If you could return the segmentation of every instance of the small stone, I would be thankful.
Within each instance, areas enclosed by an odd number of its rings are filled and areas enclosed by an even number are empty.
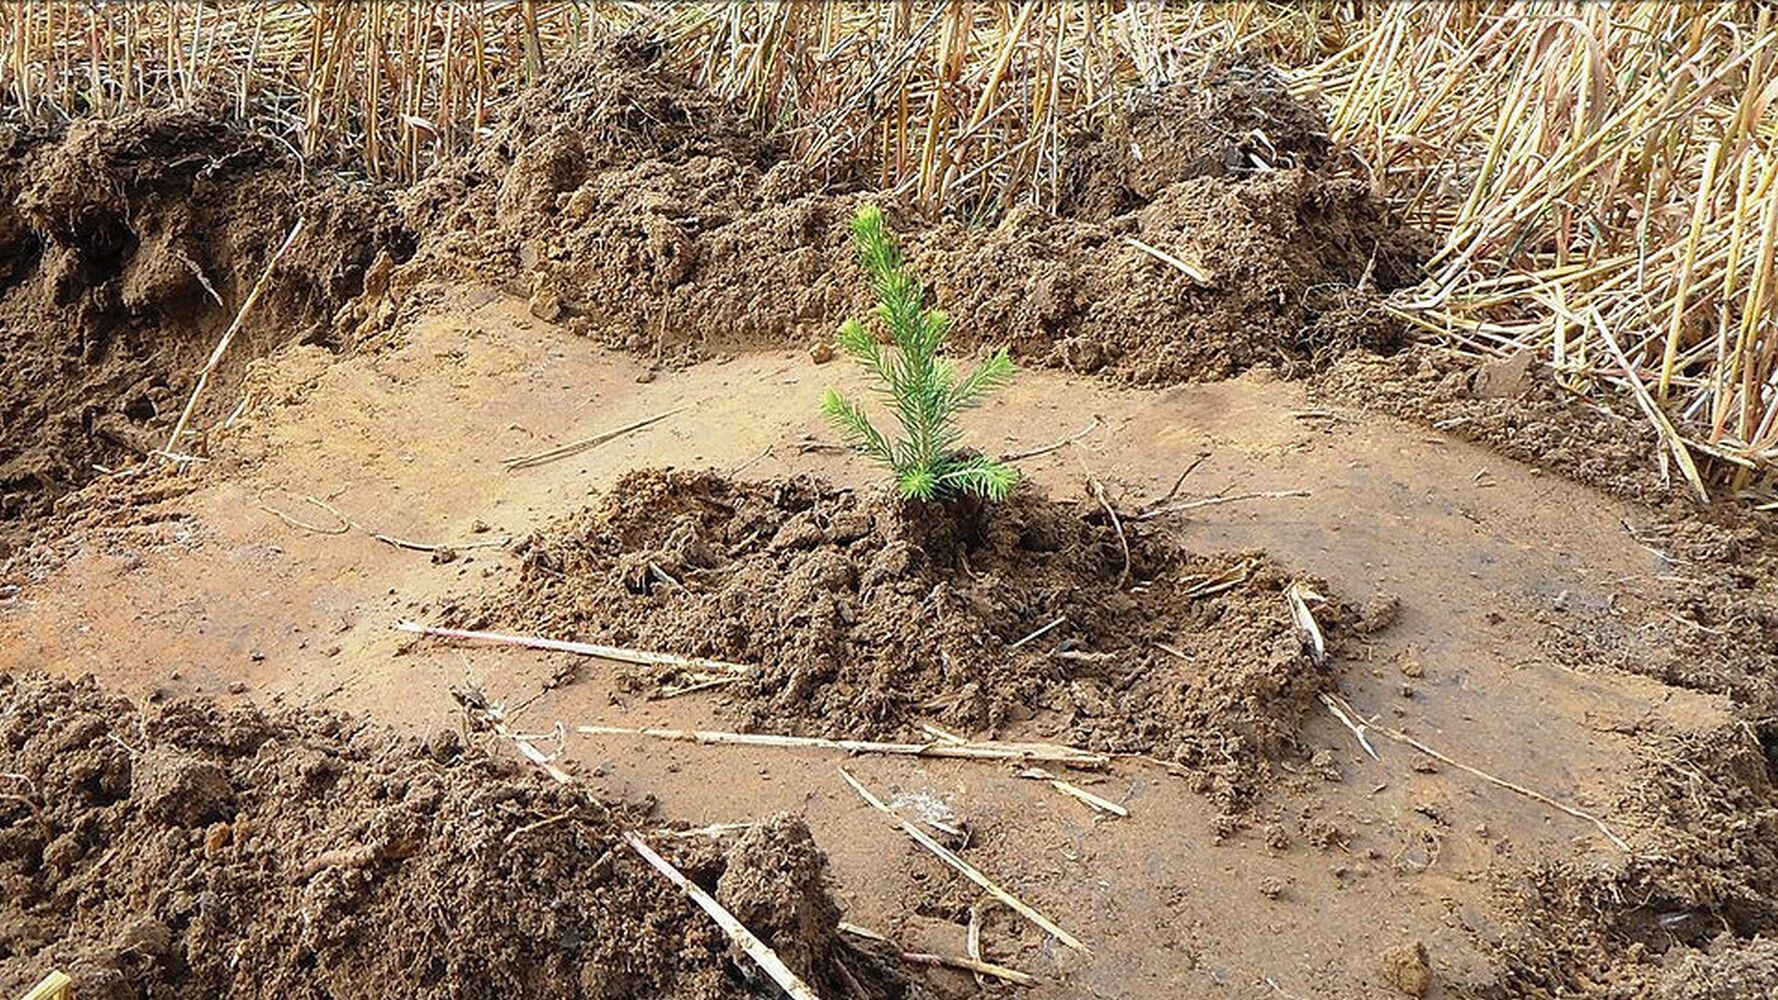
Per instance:
[[[832,344],[826,341],[819,341],[812,345],[808,351],[811,361],[815,364],[820,365],[828,363],[834,357]]]
[[[1432,974],[1425,945],[1419,940],[1384,951],[1380,957],[1382,975],[1385,981],[1407,996],[1424,999],[1431,986]]]

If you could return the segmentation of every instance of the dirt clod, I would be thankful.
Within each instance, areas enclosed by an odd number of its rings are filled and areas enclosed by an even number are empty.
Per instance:
[[[310,176],[300,180],[296,161],[273,139],[250,134],[201,110],[154,110],[75,122],[62,133],[0,129],[0,535],[14,532],[20,520],[44,515],[57,497],[93,478],[96,467],[119,468],[166,444],[164,436],[183,407],[196,373],[298,216],[307,220],[304,232],[285,255],[217,374],[197,426],[236,403],[229,395],[249,362],[288,342],[311,342],[338,348],[329,324],[336,310],[362,291],[368,268],[381,250],[405,258],[412,244],[389,203],[358,187]]]
[[[1326,170],[1329,140],[1318,112],[1297,102],[1274,72],[1250,65],[1207,66],[1198,78],[1134,96],[1106,121],[1076,124],[1065,159],[1066,186],[1053,210],[1021,203],[992,225],[946,220],[919,226],[911,212],[898,213],[905,253],[938,304],[952,314],[961,351],[1009,345],[1016,360],[1147,384],[1221,378],[1261,364],[1299,366],[1360,342],[1391,350],[1402,340],[1398,323],[1381,335],[1322,324],[1323,314],[1365,315],[1365,295],[1415,282],[1427,240],[1402,228],[1364,185]],[[870,306],[846,225],[861,196],[818,186],[738,111],[672,79],[638,52],[598,51],[558,68],[474,152],[435,171],[404,198],[409,224],[423,236],[419,252],[392,283],[407,289],[430,276],[468,272],[505,281],[522,268],[550,290],[532,306],[614,346],[668,362],[690,362],[741,350],[802,344],[812,328],[825,340],[841,320]],[[1188,274],[1142,246],[1188,264]]]
[[[1427,995],[1432,983],[1432,972],[1424,942],[1416,940],[1387,950],[1379,958],[1382,976],[1385,982],[1403,994],[1418,999]]]

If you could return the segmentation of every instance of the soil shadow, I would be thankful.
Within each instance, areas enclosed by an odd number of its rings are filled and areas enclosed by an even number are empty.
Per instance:
[[[609,807],[467,744],[456,729],[419,741],[335,714],[222,709],[197,698],[137,707],[93,683],[0,676],[0,886],[0,993],[17,996],[51,966],[68,971],[81,998],[154,996],[329,997],[356,994],[369,982],[398,982],[420,997],[749,998],[767,988],[706,915],[619,841],[619,832],[646,819],[642,810]],[[800,821],[780,816],[758,825],[725,851],[662,834],[654,838],[668,856],[685,855],[690,873],[826,996],[897,997],[904,987],[838,937],[838,909],[825,892],[825,859]]]
[[[520,573],[501,590],[447,610],[449,619],[470,627],[522,631],[757,665],[744,683],[748,726],[848,738],[919,736],[914,724],[927,720],[973,733],[1038,735],[1104,752],[1152,754],[1200,772],[1200,784],[1226,806],[1253,798],[1266,760],[1293,748],[1300,718],[1332,676],[1307,653],[1284,593],[1292,577],[1260,553],[1195,556],[1170,537],[1091,505],[1053,502],[1028,485],[1000,505],[961,500],[928,505],[835,488],[808,477],[761,483],[736,482],[715,474],[643,470],[623,476],[599,505],[561,520],[526,540]],[[1340,612],[1323,606],[1322,619],[1331,624]]]
[[[281,344],[297,341],[337,346],[329,324],[336,310],[361,292],[379,250],[403,258],[412,245],[386,198],[344,183],[308,177],[293,155],[269,138],[249,134],[202,110],[156,110],[75,122],[63,132],[0,129],[0,559],[25,527],[70,489],[161,448],[210,352],[298,217],[306,226],[279,264],[225,358],[199,416],[200,427],[223,415],[246,364]],[[179,449],[201,453],[202,441],[191,438]]]

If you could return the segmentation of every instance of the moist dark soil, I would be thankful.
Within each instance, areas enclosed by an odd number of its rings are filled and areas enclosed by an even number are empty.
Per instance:
[[[289,341],[336,345],[329,322],[340,307],[363,290],[365,275],[381,250],[403,258],[411,244],[386,198],[346,184],[306,178],[292,155],[270,139],[249,135],[200,110],[157,110],[73,123],[63,132],[0,129],[0,549],[65,492],[93,478],[97,467],[118,468],[162,446],[211,350],[299,215],[306,229],[286,254],[223,361],[198,424],[205,426],[234,402],[232,388],[248,362]]]
[[[763,483],[733,482],[716,474],[646,470],[624,476],[599,503],[532,536],[517,576],[501,589],[445,610],[455,624],[510,629],[757,665],[740,689],[742,723],[748,727],[854,738],[909,736],[918,722],[932,722],[978,736],[1036,735],[1106,751],[1150,754],[1191,767],[1219,800],[1237,804],[1253,796],[1264,761],[1292,749],[1300,717],[1332,677],[1307,655],[1283,594],[1292,578],[1258,553],[1195,556],[1146,524],[1122,522],[1129,567],[1116,529],[1096,503],[1057,503],[1026,487],[1002,505],[924,505],[836,489],[806,477]],[[1321,608],[1330,625],[1340,611]]]
[[[701,911],[618,840],[619,829],[645,819],[639,811],[609,808],[466,744],[455,730],[419,742],[337,715],[228,709],[191,699],[140,707],[101,692],[93,682],[0,677],[0,995],[19,996],[50,967],[69,972],[78,998],[356,996],[399,982],[401,994],[421,997],[748,998],[762,995],[753,970]],[[838,910],[824,888],[825,859],[800,821],[779,816],[749,831],[727,851],[662,836],[652,838],[667,856],[686,854],[689,871],[826,996],[899,997],[903,988],[837,937]]]
[[[959,219],[921,220],[901,210],[904,251],[936,304],[953,314],[959,352],[1010,344],[1016,360],[1146,384],[1222,378],[1259,363],[1300,366],[1337,348],[1317,319],[1355,289],[1368,293],[1413,283],[1427,246],[1424,237],[1401,228],[1364,185],[1325,171],[1326,132],[1317,114],[1293,101],[1273,73],[1238,63],[1156,92],[1132,96],[1110,123],[1081,124],[1071,140],[1058,212],[1024,205],[992,225]],[[517,284],[540,316],[618,347],[674,364],[759,347],[828,343],[841,319],[869,308],[868,293],[845,227],[862,196],[819,183],[777,152],[737,111],[662,75],[641,57],[605,52],[558,72],[468,157],[441,167],[406,196],[407,223],[422,236],[419,255],[393,279],[397,296],[432,276],[468,271]],[[1185,263],[1183,270],[1137,246],[1135,240]],[[375,307],[360,312],[378,330]]]

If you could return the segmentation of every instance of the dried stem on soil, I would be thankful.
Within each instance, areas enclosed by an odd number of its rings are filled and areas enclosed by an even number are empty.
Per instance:
[[[508,645],[585,655],[603,659],[649,666],[660,666],[714,673],[746,674],[754,670],[751,666],[723,661],[602,645],[507,634],[426,626],[410,621],[403,621],[394,626],[398,630],[421,635],[495,645]]]
[[[649,426],[686,409],[686,404],[623,426],[535,453],[508,457],[502,461],[508,471],[516,471],[541,465],[585,451]]]
[[[721,930],[794,1000],[819,1000],[818,995],[782,962],[779,956],[710,895],[686,877],[651,848],[642,837],[632,831],[624,831],[620,836],[631,849],[688,895],[719,926]],[[579,787],[572,777],[552,764],[543,754],[522,737],[509,731],[499,708],[487,704],[478,691],[458,692],[459,700],[493,727],[498,735],[512,740],[517,748],[553,780],[562,785]],[[514,831],[512,836],[564,818],[565,814]],[[588,803],[603,811],[605,807],[587,790],[585,796]]]
[[[58,970],[49,973],[29,991],[24,996],[21,1000],[70,1000],[72,980],[68,975]]]
[[[1071,783],[1042,768],[1033,767],[1020,772],[1020,777],[1044,780],[1058,791],[1077,799],[1093,809],[1120,817],[1129,817],[1129,812],[1127,808]]]
[[[590,736],[634,736],[700,744],[823,749],[861,755],[867,754],[1009,761],[1040,761],[1084,769],[1102,767],[1109,763],[1108,756],[1061,745],[1030,743],[969,742],[895,743],[765,734],[655,728],[628,728],[594,724],[575,727],[574,732]]]
[[[978,980],[983,974],[1019,985],[1028,985],[1035,982],[1035,976],[984,960],[973,954],[967,958],[961,957],[903,951],[896,949],[899,957],[912,964],[955,968],[977,974]],[[886,936],[868,928],[842,921],[839,925],[840,932],[894,946],[894,942]],[[979,926],[972,924],[975,932],[971,939],[973,948],[979,944]]]
[[[305,220],[299,217],[283,241],[271,256],[262,272],[216,345],[203,368],[199,373],[189,398],[162,451],[165,457],[178,459],[180,440],[210,378],[217,368],[245,318],[260,298],[277,264],[302,231]]]
[[[865,802],[892,819],[914,840],[955,870],[1068,946],[1084,954],[1091,952],[1082,942],[1062,929],[1050,919],[1001,887],[973,866],[901,816],[867,789],[842,767],[840,773],[844,779]]]
[[[1229,503],[1286,498],[1306,498],[1312,495],[1308,490],[1265,491],[1204,498],[1176,503],[1143,511],[1135,515],[1132,520],[1138,522],[1195,509]]]
[[[259,504],[260,508],[292,527],[324,535],[341,535],[353,530],[361,532],[373,539],[396,548],[429,553],[462,550],[505,547],[512,539],[451,543],[422,543],[404,539],[374,531],[346,516],[333,505],[310,495],[304,495],[303,500],[327,512],[341,522],[338,528],[325,528],[302,521],[267,505]]]
[[[1399,730],[1384,726],[1372,720],[1364,724],[1363,729],[1375,732],[1391,740],[1410,747],[1449,766],[1457,768],[1496,786],[1526,797],[1590,824],[1612,844],[1627,854],[1634,853],[1629,845],[1594,814],[1559,801],[1546,794],[1498,777],[1488,772],[1456,760]],[[1362,717],[1338,696],[1323,694],[1324,698],[1337,713],[1351,719]]]
[[[779,959],[776,953],[747,928],[715,899],[652,849],[638,834],[627,831],[622,834],[623,840],[632,850],[684,892],[717,923],[724,933],[784,990],[794,1000],[819,1000],[818,995]]]
[[[1075,443],[1089,435],[1103,423],[1101,416],[1095,414],[1088,426],[1074,434],[1044,446],[1028,451],[1014,454],[1002,455],[1000,459],[1003,462],[1013,462],[1040,456],[1056,451]]]

